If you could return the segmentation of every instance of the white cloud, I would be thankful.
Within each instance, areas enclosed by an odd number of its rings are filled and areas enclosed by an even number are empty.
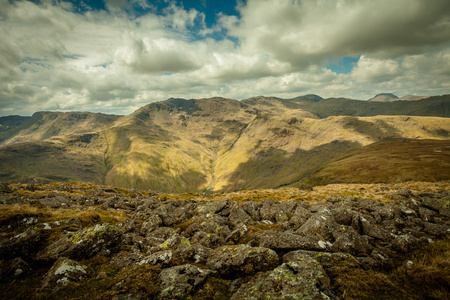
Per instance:
[[[359,60],[354,68],[351,73],[353,79],[358,82],[363,83],[371,82],[375,83],[387,81],[391,80],[398,76],[400,73],[399,63],[397,61],[390,59],[382,60],[384,59],[377,59],[361,56]]]
[[[446,0],[429,1],[425,0],[399,0],[395,1],[385,0],[372,1],[360,0],[345,1],[327,0],[318,1],[314,0],[293,1],[289,0],[274,1],[268,0],[248,0],[246,5],[241,10],[242,19],[239,24],[226,25],[230,33],[241,39],[245,50],[251,52],[267,51],[280,60],[289,62],[294,66],[303,68],[311,64],[319,63],[330,56],[334,57],[351,56],[363,54],[385,58],[419,52],[426,46],[449,44],[450,28],[450,2]]]
[[[31,114],[37,110],[86,110],[112,112],[126,114],[147,103],[172,97],[195,98],[218,96],[240,99],[260,95],[294,97],[300,94],[315,93],[325,97],[345,97],[367,99],[379,92],[387,91],[396,93],[400,96],[408,94],[443,94],[449,92],[450,72],[450,2],[446,0],[405,0],[389,1],[349,0],[291,1],[249,0],[238,5],[241,17],[219,14],[217,24],[208,29],[205,24],[205,15],[195,10],[186,10],[170,1],[163,15],[151,14],[136,17],[129,12],[134,6],[149,7],[150,1],[106,1],[107,11],[88,11],[80,15],[70,3],[46,1],[41,6],[28,1],[0,1],[0,116],[14,109],[14,113]],[[325,67],[330,58],[362,55],[350,74],[336,74]],[[228,38],[217,40],[211,38],[215,33],[228,34]]]

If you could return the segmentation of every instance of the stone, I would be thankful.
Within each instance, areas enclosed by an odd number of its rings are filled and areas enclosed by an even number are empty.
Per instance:
[[[331,242],[324,241],[317,237],[307,237],[303,236],[293,233],[289,232],[271,231],[266,231],[256,236],[260,246],[276,250],[289,249],[293,250],[297,249],[310,250],[328,250],[331,246]]]
[[[352,221],[352,218],[355,213],[354,211],[350,209],[347,205],[339,205],[339,206],[331,208],[331,213],[337,223],[343,225],[350,225]]]
[[[324,208],[319,211],[311,216],[295,233],[301,235],[311,237],[313,236],[325,241],[334,242],[333,233],[339,226],[334,219],[331,212],[328,208]]]
[[[211,249],[200,244],[196,244],[188,247],[189,248],[178,249],[173,252],[173,257],[172,262],[176,263],[177,265],[189,263],[205,264],[209,257],[212,250]]]
[[[426,208],[436,211],[438,211],[442,208],[443,208],[445,204],[444,201],[438,199],[425,197],[422,199],[421,205]]]
[[[42,289],[49,289],[55,292],[67,285],[76,282],[83,280],[93,275],[94,273],[91,269],[73,260],[69,259],[65,257],[61,257],[56,260],[51,269],[47,273],[43,281]]]
[[[163,223],[162,219],[157,215],[155,214],[149,214],[145,219],[145,220],[140,229],[140,231],[143,235],[147,235],[151,232],[155,230],[156,228],[160,227]]]
[[[210,269],[217,270],[222,275],[251,275],[257,272],[271,270],[277,266],[280,261],[276,252],[270,249],[262,247],[252,247],[248,245],[234,245],[232,246],[224,246],[216,248],[211,252],[206,264]]]
[[[173,255],[173,251],[171,250],[167,250],[163,251],[160,251],[152,254],[143,258],[139,263],[139,265],[147,264],[154,265],[156,264],[167,265],[171,262]]]
[[[295,261],[298,257],[302,257],[303,255],[307,255],[312,258],[316,260],[324,267],[330,267],[335,268],[336,266],[359,267],[359,263],[357,259],[353,256],[347,253],[339,252],[332,253],[328,252],[314,251],[301,250],[292,251],[287,253],[282,257],[282,261],[285,262]]]
[[[205,215],[208,214],[216,214],[223,210],[229,203],[230,201],[226,199],[225,200],[215,201],[206,203],[198,206],[196,210],[197,213]]]
[[[177,299],[192,293],[202,284],[206,281],[205,280],[214,272],[212,270],[204,269],[200,269],[199,267],[189,264],[184,265],[176,266],[175,267],[164,269],[160,272],[160,278],[161,282],[159,287],[160,291],[158,299]]]
[[[243,224],[253,224],[254,222],[250,215],[243,209],[237,204],[234,204],[230,209],[230,213],[228,219],[231,223],[238,224],[242,223]]]
[[[330,250],[333,252],[342,252],[349,253],[353,255],[365,255],[371,252],[372,248],[366,236],[362,236],[357,233],[352,227],[348,226],[341,225],[339,229],[334,232],[335,240]]]
[[[214,233],[207,233],[203,231],[197,231],[191,239],[192,243],[195,244],[199,244],[210,248],[214,248],[221,245],[225,243],[225,239]]]
[[[187,238],[178,234],[179,233],[174,233],[174,234],[167,239],[167,240],[160,244],[155,247],[152,247],[151,252],[153,253],[161,251],[171,250],[175,251],[176,250],[184,250],[191,246],[190,240]]]
[[[39,253],[39,258],[45,260],[51,260],[63,256],[73,259],[79,260],[89,258],[99,253],[107,256],[116,251],[122,237],[122,233],[115,227],[107,223],[101,224],[72,233],[67,234],[62,237]]]
[[[311,216],[312,215],[310,211],[304,207],[302,206],[297,206],[292,217],[290,219],[287,226],[289,228],[295,230],[299,229]]]
[[[284,263],[271,271],[260,273],[252,278],[248,283],[244,283],[231,298],[232,300],[245,299],[330,299],[330,296],[334,298],[329,288],[330,280],[320,264],[314,259],[309,256],[300,253],[292,256],[292,260]]]
[[[232,233],[228,225],[228,222],[226,218],[215,214],[214,215],[198,216],[194,217],[192,222],[186,229],[184,233],[188,236],[193,236],[196,232],[201,231],[211,234],[213,233],[225,239]]]
[[[241,237],[245,236],[248,231],[248,229],[246,225],[242,223],[241,223],[237,225],[236,228],[226,239],[227,242],[231,242],[235,243],[238,242]]]
[[[446,234],[450,234],[450,226],[446,225],[448,226],[443,225],[435,224],[427,222],[423,222],[424,227],[423,229],[425,232],[435,236],[445,236]]]
[[[134,220],[132,219],[124,219],[116,225],[117,227],[122,229],[124,233],[134,232],[138,230],[142,225]]]
[[[252,201],[248,201],[241,205],[241,206],[250,216],[252,219],[252,220],[257,222],[261,220],[260,213],[261,204],[257,202]]]
[[[392,249],[400,252],[405,253],[415,250],[420,246],[419,241],[418,239],[413,236],[409,234],[403,234],[405,235],[400,235],[395,238],[391,243],[390,245]]]

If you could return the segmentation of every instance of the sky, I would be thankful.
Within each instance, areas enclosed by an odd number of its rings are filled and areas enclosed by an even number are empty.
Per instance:
[[[239,100],[261,95],[288,98],[315,93],[325,98],[338,97],[366,100],[380,93],[393,93],[400,97],[407,95],[441,95],[450,93],[450,0],[172,0],[66,0],[17,1],[13,0],[0,0],[0,116],[13,115],[30,115],[37,111],[86,111],[125,115],[149,103],[174,97],[187,99],[219,96]]]

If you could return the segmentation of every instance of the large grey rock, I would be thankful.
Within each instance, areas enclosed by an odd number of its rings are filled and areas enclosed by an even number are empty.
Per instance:
[[[295,230],[299,229],[311,216],[312,215],[310,211],[304,207],[300,205],[296,207],[296,208],[293,215],[290,219],[288,223],[288,228]]]
[[[214,215],[198,216],[193,218],[191,223],[186,229],[184,233],[188,236],[193,236],[196,232],[201,231],[211,234],[213,233],[223,238],[227,238],[231,233],[231,231],[228,225],[228,222],[226,218],[215,214]]]
[[[283,256],[282,261],[286,263],[286,262],[295,261],[299,257],[306,255],[316,260],[325,268],[335,268],[338,266],[355,267],[359,267],[360,265],[359,261],[352,255],[347,253],[339,252],[332,253],[328,252],[311,251],[303,250],[293,251],[289,252]]]
[[[203,284],[208,277],[214,272],[206,269],[201,269],[195,266],[190,264],[185,265],[177,266],[170,268],[161,270],[160,277],[161,282],[159,287],[160,291],[158,299],[178,299],[191,293],[202,284]]]
[[[320,264],[314,259],[307,255],[299,253],[291,256],[291,260],[282,264],[272,271],[261,273],[255,276],[247,283],[243,284],[231,298],[232,300],[245,299],[329,299],[333,296],[329,289],[330,280]]]
[[[230,209],[229,220],[231,223],[236,224],[241,224],[239,223],[246,224],[253,224],[254,222],[250,215],[242,208],[237,204],[234,204]]]
[[[372,247],[369,243],[367,236],[362,236],[352,228],[353,227],[341,225],[340,228],[335,231],[334,235],[336,239],[331,247],[331,251],[336,252],[340,252],[349,253],[353,255],[366,255],[372,251]]]
[[[250,275],[260,271],[265,271],[273,269],[278,265],[279,261],[277,253],[271,249],[260,247],[253,247],[246,245],[238,245],[234,246],[225,246],[219,247],[212,251],[207,261],[207,266],[211,269],[216,270],[223,275]]]
[[[340,226],[336,222],[331,212],[328,208],[324,208],[319,211],[313,215],[296,231],[296,235],[297,234],[309,237],[316,237],[322,240],[329,242],[334,242],[333,232]]]
[[[122,232],[112,225],[106,223],[101,225],[97,224],[96,226],[65,235],[42,251],[38,255],[40,259],[49,260],[56,259],[63,256],[77,260],[89,258],[101,252],[103,255],[107,256],[116,251],[122,236]]]
[[[260,216],[260,212],[261,204],[257,202],[252,201],[248,201],[241,205],[241,206],[251,217],[253,221],[257,221],[256,222],[261,220]]]
[[[55,292],[61,288],[69,284],[83,280],[94,274],[94,272],[86,266],[81,264],[77,262],[64,257],[60,257],[53,265],[51,269],[47,273],[43,281],[42,288],[45,289],[49,289]]]
[[[400,252],[405,253],[415,250],[420,246],[419,240],[413,236],[409,234],[403,234],[405,235],[400,235],[395,238],[390,244],[391,248],[395,250]]]

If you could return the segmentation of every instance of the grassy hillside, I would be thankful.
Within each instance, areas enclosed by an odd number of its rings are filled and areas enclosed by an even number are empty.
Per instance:
[[[450,140],[450,119],[437,117],[397,116],[400,112],[410,112],[428,105],[428,111],[433,111],[432,107],[443,107],[434,114],[446,114],[447,96],[411,102],[421,104],[416,106],[399,101],[398,111],[391,110],[392,115],[360,117],[344,114],[375,114],[388,111],[387,107],[395,103],[369,103],[362,101],[339,99],[322,100],[318,97],[309,96],[285,100],[276,98],[256,97],[242,101],[220,98],[191,100],[171,99],[146,105],[132,114],[123,117],[86,113],[38,113],[27,119],[11,118],[9,128],[0,129],[0,135],[7,136],[0,147],[0,181],[31,181],[34,177],[44,182],[73,180],[167,192],[197,192],[230,191],[241,189],[274,188],[292,185],[308,177],[318,180],[337,180],[333,172],[321,175],[327,163],[355,150],[365,151],[368,145],[390,139]],[[442,177],[433,176],[433,168],[423,168],[422,180],[438,180]],[[445,161],[445,156],[438,156],[431,160],[424,160],[432,166]],[[396,174],[385,180],[403,179],[406,175]],[[400,156],[397,163],[401,163],[409,157]],[[412,175],[408,168],[398,170]],[[379,143],[381,148],[389,144]],[[335,114],[324,118],[328,114]]]
[[[70,112],[66,113],[50,112],[37,112],[31,117],[26,118],[7,126],[0,127],[0,146],[23,142],[40,141],[56,136],[65,136],[71,134],[78,134],[82,133],[95,132],[111,127],[120,116],[102,114],[98,113],[80,112]]]
[[[450,180],[450,140],[421,140],[399,139],[393,139],[377,143],[371,144],[359,150],[352,152],[345,156],[328,163],[318,172],[305,181],[314,184],[339,183],[376,183],[417,180],[420,181],[435,181]]]

